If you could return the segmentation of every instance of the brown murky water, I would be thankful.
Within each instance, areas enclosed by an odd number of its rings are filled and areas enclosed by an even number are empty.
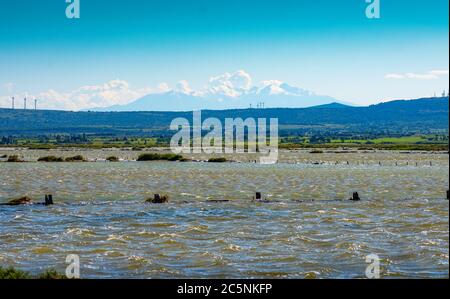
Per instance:
[[[337,154],[332,153],[315,155],[304,152],[284,152],[278,165],[262,165],[247,163],[212,164],[208,163],[133,162],[109,163],[0,163],[0,203],[25,194],[40,200],[45,193],[53,193],[56,204],[50,207],[36,206],[0,207],[0,265],[11,266],[37,273],[50,267],[64,272],[66,255],[79,254],[81,261],[81,276],[88,278],[364,278],[367,265],[365,256],[376,253],[381,259],[381,275],[385,278],[449,277],[449,203],[445,199],[449,181],[448,154],[410,154],[379,152],[371,153]],[[172,198],[169,204],[161,205],[144,204],[144,199],[156,193],[167,194]],[[266,198],[276,201],[272,203],[252,203],[251,199],[256,191],[262,192]],[[110,152],[91,151],[82,153],[90,159],[109,156]],[[352,191],[359,191],[362,202],[341,201],[350,197]],[[115,152],[117,156],[131,160],[138,154],[130,152]],[[45,152],[26,151],[21,154],[31,160]],[[209,199],[229,199],[229,203],[205,203]],[[245,162],[248,157],[236,157],[237,161]]]

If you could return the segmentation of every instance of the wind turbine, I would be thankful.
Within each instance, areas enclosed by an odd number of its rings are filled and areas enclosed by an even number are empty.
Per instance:
[[[12,109],[15,109],[15,97],[13,97],[15,96],[11,97],[12,103]]]
[[[34,99],[34,110],[37,110],[37,99]]]
[[[24,110],[28,109],[26,107],[27,102],[27,98],[25,96],[24,101]]]

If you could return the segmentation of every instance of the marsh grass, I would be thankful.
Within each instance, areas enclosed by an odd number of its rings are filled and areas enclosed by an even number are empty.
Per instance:
[[[211,158],[207,161],[210,163],[225,163],[229,161],[225,158],[221,157],[219,158]]]
[[[19,205],[30,204],[32,203],[32,199],[30,197],[26,196],[23,197],[15,199],[9,201],[6,205],[14,206]]]
[[[12,267],[6,268],[4,268],[0,266],[0,280],[24,280],[29,279],[52,280],[58,280],[67,279],[67,277],[66,276],[62,274],[57,272],[56,270],[50,269],[36,276],[34,276],[29,273],[24,271],[18,270]]]
[[[44,280],[62,280],[67,279],[67,277],[53,269],[49,269],[42,273],[43,274],[38,275],[37,279]]]
[[[314,154],[322,154],[325,153],[321,150],[313,150],[309,153]]]
[[[23,162],[19,157],[18,155],[11,155],[7,158],[9,159],[5,162],[15,163],[19,162]]]
[[[62,157],[48,156],[44,156],[46,157],[42,157],[38,159],[38,162],[64,162],[64,159]]]
[[[71,157],[67,157],[65,160],[65,162],[82,162],[86,161],[84,157],[80,155],[78,155]]]
[[[0,267],[0,279],[4,280],[8,280],[27,279],[32,279],[32,277],[28,272],[20,271],[22,270],[17,270],[11,267],[10,268],[6,268]]]
[[[169,153],[167,154],[147,153],[143,154],[142,154],[138,157],[137,161],[183,161],[185,160],[183,156]]]

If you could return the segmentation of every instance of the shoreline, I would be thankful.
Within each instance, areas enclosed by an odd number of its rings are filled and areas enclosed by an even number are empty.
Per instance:
[[[330,143],[328,144],[279,144],[279,150],[286,150],[290,151],[295,150],[337,150],[341,149],[363,151],[412,151],[443,152],[450,152],[449,144],[440,143],[414,144],[397,144],[393,143],[379,144],[338,143]],[[161,149],[170,150],[169,145],[161,145],[140,147],[105,144],[96,145],[86,144],[72,144],[62,145],[44,144],[42,145],[1,145],[0,150],[16,149],[19,150],[64,150],[76,149],[81,150],[121,150],[138,151],[161,150]]]

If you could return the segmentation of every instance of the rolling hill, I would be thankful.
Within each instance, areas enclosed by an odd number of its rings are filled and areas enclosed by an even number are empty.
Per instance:
[[[405,100],[394,101],[365,107],[354,107],[336,104],[307,108],[274,108],[260,109],[206,110],[202,111],[202,118],[216,117],[224,121],[225,118],[278,118],[281,130],[291,129],[301,132],[307,132],[317,130],[322,131],[381,132],[421,132],[428,133],[436,131],[448,132],[449,120],[448,114],[449,103],[448,98],[431,98],[429,99]],[[45,134],[79,134],[84,133],[93,134],[130,135],[159,135],[167,133],[171,122],[174,118],[183,117],[192,121],[192,112],[79,112],[40,110],[24,110],[0,109],[0,136],[18,135],[27,136],[33,136]]]

